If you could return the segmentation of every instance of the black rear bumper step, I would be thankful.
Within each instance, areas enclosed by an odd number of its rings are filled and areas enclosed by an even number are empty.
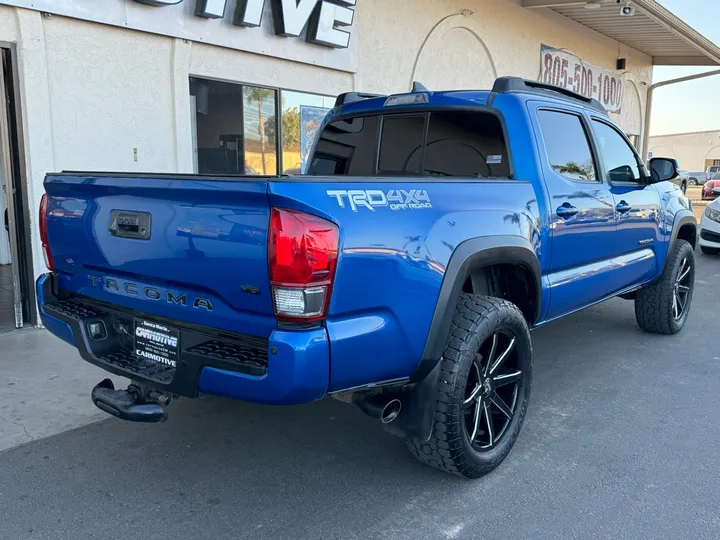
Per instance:
[[[92,389],[91,398],[94,404],[103,411],[126,421],[149,423],[164,422],[167,418],[167,407],[159,402],[143,400],[140,393],[131,386],[126,390],[115,390],[113,382],[106,378]]]
[[[85,360],[114,374],[125,377],[161,391],[188,397],[197,397],[199,393],[198,382],[203,368],[209,367],[256,376],[264,376],[267,369],[269,343],[267,339],[224,331],[138,312],[123,307],[107,304],[79,295],[69,295],[54,291],[48,285],[45,294],[46,302],[42,307],[46,314],[65,322],[71,329],[75,343],[81,355]],[[133,323],[135,319],[151,320],[178,329],[180,347],[176,365],[168,365],[137,356],[134,352],[134,336]],[[100,339],[91,340],[88,328],[90,324],[100,322],[104,325],[107,334]],[[104,401],[100,400],[97,404],[102,409]]]

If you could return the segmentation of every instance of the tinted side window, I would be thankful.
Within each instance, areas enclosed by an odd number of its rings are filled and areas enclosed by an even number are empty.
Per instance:
[[[596,171],[586,132],[579,117],[575,115],[553,111],[539,110],[538,117],[547,154],[551,167],[560,174],[573,181],[597,181]]]
[[[509,177],[509,164],[504,137],[500,122],[496,117],[490,114],[475,114],[464,112],[431,112],[426,148],[424,169],[426,174],[443,176],[488,177]]]
[[[601,153],[609,174],[609,178],[611,182],[633,182],[638,183],[642,182],[642,178],[636,157],[630,146],[624,140],[621,135],[608,125],[597,120],[593,120],[593,129],[597,138]]]
[[[370,176],[374,174],[379,124],[379,116],[369,116],[331,122],[323,130],[312,161],[308,170],[309,175],[333,175]]]
[[[378,173],[410,173],[419,174],[422,164],[422,151],[425,116],[406,116],[404,117],[386,117],[383,123],[381,139]]]

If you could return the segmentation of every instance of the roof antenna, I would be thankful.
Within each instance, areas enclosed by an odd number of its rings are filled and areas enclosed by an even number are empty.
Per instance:
[[[429,90],[422,84],[416,81],[414,81],[412,85],[412,89],[411,91],[412,93],[425,92],[429,92]]]

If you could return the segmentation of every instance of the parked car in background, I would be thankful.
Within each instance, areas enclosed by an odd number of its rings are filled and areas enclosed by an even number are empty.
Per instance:
[[[720,166],[714,165],[712,166],[708,166],[706,172],[706,181],[708,181],[712,179],[714,175],[716,175],[719,171],[720,173]]]
[[[678,170],[678,176],[671,181],[679,186],[684,194],[686,193],[687,187],[689,184],[689,172],[684,170]]]
[[[692,186],[703,185],[707,180],[707,174],[703,171],[689,171],[689,185]]]
[[[716,188],[720,188],[720,173],[715,173],[704,185],[702,191],[702,200],[713,200],[717,198],[719,193],[715,191]]]
[[[701,228],[699,244],[703,253],[714,255],[720,254],[720,199],[716,199],[708,204],[704,212],[701,221]]]

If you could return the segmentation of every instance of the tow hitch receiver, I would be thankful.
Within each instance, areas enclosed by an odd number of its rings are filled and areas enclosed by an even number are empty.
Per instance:
[[[164,393],[148,389],[141,385],[132,384],[125,390],[116,390],[110,379],[104,379],[92,389],[91,398],[94,404],[103,411],[127,421],[151,423],[156,422],[164,422],[167,418],[167,405],[170,401],[170,396]]]

